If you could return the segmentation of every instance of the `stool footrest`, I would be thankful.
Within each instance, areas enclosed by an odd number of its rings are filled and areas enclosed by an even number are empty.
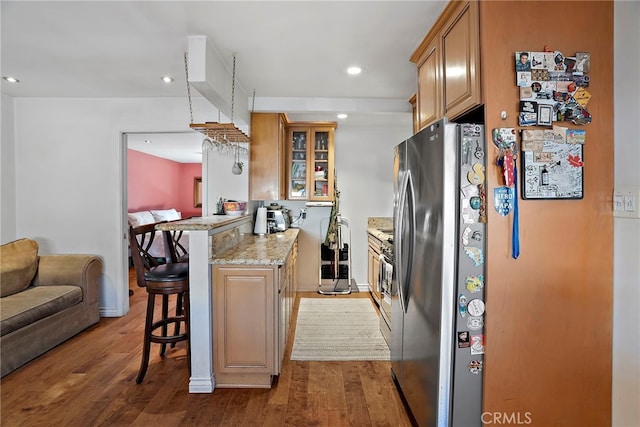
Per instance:
[[[186,322],[186,318],[183,316],[177,316],[175,317],[169,317],[152,323],[151,328],[150,341],[154,343],[164,344],[168,344],[186,340],[188,339],[188,331],[184,333],[177,335],[173,335],[165,336],[152,333],[157,329],[173,324],[179,324],[183,322]]]

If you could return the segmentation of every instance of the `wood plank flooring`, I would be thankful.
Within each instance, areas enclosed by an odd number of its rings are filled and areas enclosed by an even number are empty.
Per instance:
[[[148,426],[161,427],[184,426],[391,426],[412,426],[390,375],[390,361],[314,362],[289,360],[295,328],[291,329],[281,375],[275,379],[272,389],[217,389],[211,394],[188,394],[188,373],[185,343],[179,343],[174,350],[168,348],[165,358],[159,358],[157,345],[153,345],[149,369],[142,384],[136,386],[135,379],[140,365],[146,294],[144,289],[136,287],[133,279],[129,314],[120,318],[103,318],[99,323],[0,380],[0,425],[5,426]],[[299,297],[339,298],[370,298],[367,293],[356,293],[346,296],[328,296],[315,293],[300,293],[294,306],[295,322]]]

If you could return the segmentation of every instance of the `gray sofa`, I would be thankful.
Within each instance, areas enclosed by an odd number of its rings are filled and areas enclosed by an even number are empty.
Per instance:
[[[99,321],[98,294],[98,284],[103,271],[103,263],[100,257],[92,255],[37,255],[38,243],[29,239],[20,240],[0,246],[0,354],[1,376],[4,376]]]

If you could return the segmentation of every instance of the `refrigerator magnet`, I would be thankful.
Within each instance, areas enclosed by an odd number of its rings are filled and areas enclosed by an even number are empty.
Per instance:
[[[470,346],[469,333],[468,331],[461,331],[457,333],[458,335],[458,348],[469,348]]]
[[[485,178],[484,171],[484,166],[479,163],[474,163],[472,166],[472,170],[467,173],[467,179],[471,184],[476,185],[483,183]]]
[[[470,347],[471,351],[471,354],[474,355],[484,354],[484,337],[483,333],[478,335],[471,335],[470,339],[471,343]]]
[[[462,242],[464,246],[467,246],[469,243],[469,239],[472,235],[472,231],[470,227],[467,226],[463,231],[462,236]]]
[[[461,316],[461,317],[465,318],[467,313],[467,299],[465,295],[460,293],[458,302],[459,308],[459,312]]]
[[[484,256],[482,250],[482,249],[474,247],[464,247],[465,254],[474,262],[474,266],[477,267],[483,264],[484,262]]]
[[[467,366],[469,370],[472,374],[476,374],[476,375],[482,372],[483,366],[483,361],[478,359],[476,360],[471,360]]]
[[[479,210],[481,206],[481,198],[478,196],[472,196],[470,199],[470,204],[471,208],[475,210]]]
[[[467,320],[467,327],[471,330],[475,331],[480,330],[483,328],[484,324],[483,318],[482,317],[470,316]]]
[[[484,287],[483,275],[480,275],[476,276],[467,276],[465,282],[466,288],[469,292],[473,293],[477,293],[481,291]]]
[[[470,301],[469,301],[467,305],[467,312],[468,312],[470,316],[478,317],[483,315],[485,311],[485,305],[483,301],[479,299],[474,299]]]

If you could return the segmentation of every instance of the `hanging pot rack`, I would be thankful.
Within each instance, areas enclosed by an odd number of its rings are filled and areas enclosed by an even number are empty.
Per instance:
[[[205,122],[207,123],[197,124],[191,123],[190,128],[203,134],[215,141],[223,142],[226,135],[226,140],[231,143],[249,143],[250,139],[246,134],[239,129],[232,123]]]
[[[236,65],[236,57],[234,53],[233,60],[232,85],[231,110],[231,123],[220,123],[220,115],[218,111],[218,122],[208,122],[197,124],[193,123],[193,114],[190,87],[188,75],[188,66],[187,55],[186,51],[184,56],[185,64],[185,69],[191,121],[189,127],[203,134],[214,141],[224,144],[231,144],[250,143],[250,138],[233,123],[234,111],[235,85]]]

